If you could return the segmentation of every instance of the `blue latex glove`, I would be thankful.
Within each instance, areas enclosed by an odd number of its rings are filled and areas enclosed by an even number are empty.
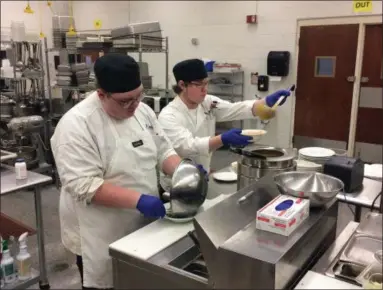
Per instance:
[[[145,194],[142,194],[138,202],[136,207],[145,217],[156,218],[162,218],[165,216],[166,212],[165,208],[162,201],[157,197]]]
[[[248,136],[241,135],[242,130],[240,129],[232,129],[228,131],[223,133],[221,136],[222,143],[226,146],[227,145],[241,146],[245,146],[251,143],[252,142],[248,142],[253,139],[252,137]]]
[[[279,90],[268,96],[267,96],[265,100],[268,107],[272,107],[279,99],[279,98],[283,96],[287,97],[291,94],[289,90]],[[280,106],[284,104],[287,98],[286,98],[278,105]]]
[[[197,164],[197,167],[200,171],[204,173],[206,180],[209,180],[208,173],[201,164]]]

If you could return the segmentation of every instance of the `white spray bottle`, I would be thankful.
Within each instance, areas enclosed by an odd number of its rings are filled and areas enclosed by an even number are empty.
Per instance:
[[[19,252],[16,257],[18,273],[18,276],[19,280],[26,280],[30,278],[31,276],[31,256],[27,249],[27,238],[28,232],[26,232],[19,236]]]

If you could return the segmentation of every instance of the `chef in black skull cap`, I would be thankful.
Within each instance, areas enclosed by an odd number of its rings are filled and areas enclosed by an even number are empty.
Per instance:
[[[245,146],[251,143],[252,137],[241,135],[242,129],[234,128],[216,136],[215,132],[216,122],[224,122],[236,120],[252,119],[257,116],[259,107],[264,105],[270,108],[277,103],[280,98],[285,97],[281,101],[279,105],[285,104],[286,97],[290,96],[290,91],[286,90],[277,91],[261,100],[249,100],[232,103],[212,95],[207,94],[208,80],[208,76],[203,61],[199,59],[187,59],[176,64],[172,70],[177,84],[172,88],[177,95],[175,99],[170,103],[160,112],[159,121],[177,153],[183,158],[189,158],[200,164],[209,172],[211,156],[213,152],[224,145],[229,146]],[[164,190],[169,190],[170,182],[170,178],[161,173],[161,184]],[[270,109],[270,117],[274,117],[273,111]]]
[[[145,104],[140,102],[143,97],[143,87],[140,80],[139,67],[135,60],[129,56],[121,54],[107,54],[96,61],[94,68],[98,89],[64,115],[60,121],[51,140],[52,149],[62,186],[60,198],[60,217],[62,240],[65,247],[77,256],[77,262],[83,281],[83,288],[104,289],[113,288],[112,263],[108,253],[108,245],[128,234],[128,233],[145,225],[155,218],[165,217],[165,208],[158,195],[156,164],[166,175],[172,175],[181,160],[172,147],[158,123],[154,112]]]

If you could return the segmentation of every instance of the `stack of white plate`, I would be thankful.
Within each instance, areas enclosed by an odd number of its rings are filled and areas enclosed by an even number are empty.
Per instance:
[[[309,161],[301,159],[297,159],[299,160],[295,160],[297,165],[297,169],[295,170],[299,171],[308,172],[308,171],[315,172],[322,172],[323,170],[323,166],[320,164],[319,164]]]
[[[299,150],[299,159],[304,160],[323,165],[323,164],[336,154],[335,151],[327,148],[317,147],[307,147]]]

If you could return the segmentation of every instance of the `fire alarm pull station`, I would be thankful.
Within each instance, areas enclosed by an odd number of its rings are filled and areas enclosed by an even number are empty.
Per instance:
[[[265,75],[261,75],[259,76],[258,77],[258,91],[268,91],[269,87],[269,77]]]

